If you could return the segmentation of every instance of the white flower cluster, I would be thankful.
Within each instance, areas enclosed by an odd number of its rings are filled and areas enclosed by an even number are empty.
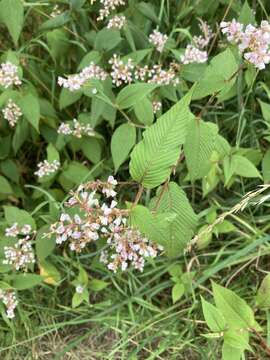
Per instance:
[[[58,160],[54,160],[54,161],[50,163],[46,160],[45,160],[42,162],[38,163],[38,169],[34,174],[40,178],[44,177],[45,176],[50,175],[56,172],[60,167],[60,163]]]
[[[160,54],[163,50],[166,42],[167,42],[168,38],[169,37],[165,34],[163,34],[156,29],[150,34],[149,38],[149,42],[155,46],[158,52],[159,50]]]
[[[13,85],[21,85],[21,80],[19,79],[18,72],[18,67],[10,62],[8,61],[9,62],[2,63],[0,66],[0,86],[1,86],[7,89]]]
[[[207,61],[208,57],[207,52],[204,50],[208,45],[210,41],[214,34],[213,33],[211,29],[207,23],[201,20],[199,26],[202,33],[202,35],[196,36],[193,37],[193,43],[195,44],[188,44],[185,50],[185,54],[180,57],[180,61],[184,64],[197,63],[203,63]]]
[[[155,114],[162,109],[162,103],[159,101],[153,101],[152,104],[152,106],[154,114]]]
[[[2,110],[2,112],[4,117],[8,122],[11,127],[14,127],[16,124],[18,120],[22,115],[22,113],[20,107],[11,99],[9,99],[6,105]]]
[[[133,74],[134,66],[131,59],[129,59],[125,62],[119,58],[121,57],[115,54],[114,54],[112,58],[108,61],[110,65],[111,63],[112,69],[111,73],[112,81],[117,87],[123,84],[123,83],[128,84],[132,83],[133,77],[132,79]]]
[[[177,76],[174,66],[173,62],[167,70],[163,69],[161,65],[154,65],[152,69],[150,69],[148,83],[153,83],[159,85],[168,85],[173,84],[171,85],[175,86],[179,84],[179,79]]]
[[[240,51],[243,55],[245,59],[256,67],[260,70],[264,69],[266,64],[270,63],[270,23],[267,21],[262,21],[259,27],[256,27],[250,24],[244,29],[243,24],[239,23],[234,19],[230,22],[221,22],[220,26],[223,33],[227,35],[228,42],[229,41],[237,44]]]
[[[171,63],[169,69],[163,69],[161,65],[155,65],[151,68],[146,65],[142,67],[139,66],[135,68],[134,64],[133,64],[131,59],[129,59],[125,62],[117,55],[115,53],[109,62],[112,66],[111,77],[112,77],[112,81],[117,87],[123,84],[129,84],[137,80],[145,82],[152,83],[159,85],[167,85],[172,84],[175,86],[179,83],[179,79],[176,72],[174,63]]]
[[[64,88],[65,88],[71,91],[75,91],[80,89],[86,82],[92,79],[104,81],[107,78],[108,74],[99,66],[91,62],[90,65],[82,69],[80,73],[72,75],[70,75],[66,78],[60,77],[58,77],[58,84]]]
[[[57,131],[59,134],[66,135],[72,135],[78,138],[80,138],[83,136],[93,136],[96,134],[95,133],[92,127],[88,124],[84,124],[80,123],[77,119],[73,119],[73,120],[72,124],[66,123],[61,123]]]
[[[61,214],[59,221],[51,226],[51,231],[49,235],[55,234],[57,244],[68,243],[70,250],[80,252],[90,243],[94,242],[101,238],[107,238],[108,250],[102,253],[100,261],[106,263],[110,270],[115,271],[119,268],[125,270],[129,265],[133,266],[137,269],[143,270],[145,257],[153,257],[157,255],[158,247],[145,238],[137,231],[127,226],[127,222],[128,210],[124,210],[117,207],[117,202],[111,199],[117,195],[115,188],[117,182],[111,175],[106,182],[98,181],[82,185],[75,192],[71,192],[71,196],[65,205],[68,208],[75,208],[77,213],[73,216],[66,213]]]
[[[125,5],[125,0],[100,0],[101,4],[103,4],[103,8],[99,10],[99,17],[96,19],[99,21],[103,20],[103,19],[108,17],[113,10],[122,5]]]
[[[126,17],[123,15],[116,15],[110,19],[107,26],[108,29],[116,29],[120,30],[121,29],[125,26],[126,22]]]
[[[15,292],[14,291],[10,289],[6,290],[0,289],[0,300],[2,301],[6,308],[6,313],[7,317],[11,319],[15,317],[15,315],[14,311],[18,304],[18,303]]]
[[[54,18],[57,16],[61,15],[61,10],[60,10],[58,5],[55,5],[53,8],[53,9],[50,15],[53,19]]]
[[[35,257],[32,246],[30,233],[32,232],[31,226],[27,224],[20,228],[16,222],[11,227],[6,229],[5,235],[9,237],[16,237],[18,241],[12,246],[5,246],[4,251],[5,259],[3,260],[3,264],[9,265],[13,266],[15,270],[21,270],[19,269],[27,270],[28,265],[35,263]],[[17,238],[19,236],[24,236],[20,238]]]

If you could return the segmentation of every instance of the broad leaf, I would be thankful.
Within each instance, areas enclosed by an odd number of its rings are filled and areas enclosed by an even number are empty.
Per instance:
[[[186,159],[188,169],[189,173],[189,177],[192,182],[196,180],[204,177],[209,172],[211,165],[211,155],[215,148],[215,143],[217,136],[218,129],[216,125],[212,123],[206,123],[201,120],[197,119],[192,119],[189,124],[188,129],[186,141],[184,145],[184,151]]]
[[[165,189],[159,189],[155,198],[151,202],[152,211],[156,209],[157,216],[158,214],[161,218],[163,213],[172,213],[176,215],[173,221],[169,223],[165,239],[162,245],[164,246],[168,256],[179,256],[192,237],[197,223],[197,217],[192,208],[183,190],[175,183],[171,182]]]
[[[0,3],[0,21],[4,23],[8,29],[9,32],[15,44],[16,46],[23,26],[24,17],[24,14],[23,1],[21,0],[2,0]]]
[[[113,134],[111,142],[111,149],[113,161],[115,169],[116,172],[118,169],[123,163],[127,158],[131,149],[132,149],[135,144],[136,140],[136,131],[135,127],[128,124],[122,124],[117,128]]]
[[[235,75],[238,69],[238,65],[233,54],[229,48],[223,52],[217,55],[212,59],[210,64],[207,68],[202,78],[199,82],[193,94],[193,99],[199,99],[204,97],[208,95],[215,94],[223,95],[229,91],[235,83],[236,79]]]
[[[138,83],[136,84],[132,84],[125,87],[121,90],[117,97],[116,102],[120,109],[124,109],[132,106],[139,102],[143,99],[157,87],[157,85],[155,84],[143,83]]]
[[[31,225],[32,229],[36,229],[36,225],[34,220],[30,214],[26,211],[13,206],[4,206],[4,210],[5,218],[7,222],[10,226],[14,224],[14,223],[18,223],[18,226],[22,226],[26,224]]]
[[[206,322],[208,326],[212,332],[223,332],[226,328],[226,322],[224,317],[220,310],[218,309],[213,305],[202,298],[201,299],[204,317]]]
[[[143,140],[136,145],[131,155],[130,172],[133,179],[150,189],[156,187],[165,181],[170,175],[173,165],[175,165],[180,155],[180,147],[185,141],[186,137],[187,127],[193,116],[189,109],[189,105],[193,89],[191,91],[167,112],[160,117],[155,124],[154,124],[143,133]]]
[[[29,93],[19,100],[19,105],[25,117],[30,124],[39,132],[39,128],[40,110],[40,105],[38,100],[33,94]]]
[[[256,323],[255,321],[253,312],[246,302],[237,295],[232,291],[217,284],[213,282],[213,291],[215,302],[217,307],[223,315],[226,320],[228,324],[230,329],[234,330],[245,329],[256,327]]]

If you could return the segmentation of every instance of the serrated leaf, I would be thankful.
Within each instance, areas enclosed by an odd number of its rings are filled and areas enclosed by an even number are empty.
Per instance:
[[[116,99],[116,102],[120,109],[124,109],[132,106],[139,102],[154,90],[159,85],[147,83],[138,83],[136,84],[131,84],[123,88],[119,93]]]
[[[143,140],[138,143],[131,154],[130,171],[132,178],[138,182],[143,184],[143,186],[150,189],[156,187],[165,181],[169,176],[171,172],[172,166],[176,164],[180,154],[180,147],[185,141],[186,137],[187,127],[193,116],[189,109],[189,105],[193,89],[184,97],[167,112],[160,117],[157,122],[147,129],[143,134]]]
[[[15,44],[16,46],[23,26],[24,16],[24,11],[23,2],[20,0],[2,0],[0,3],[0,21],[4,23],[8,29],[9,32]]]
[[[166,236],[162,244],[165,248],[166,252],[168,256],[179,256],[194,233],[197,222],[197,217],[192,208],[183,190],[174,182],[170,182],[165,190],[159,189],[155,198],[153,198],[150,206],[153,211],[158,204],[156,212],[161,218],[163,213],[171,213],[175,214],[174,220],[168,224]],[[162,197],[161,192],[163,192]]]
[[[215,148],[215,143],[218,131],[217,126],[212,123],[207,123],[197,119],[193,119],[189,124],[188,128],[186,141],[184,145],[184,151],[190,180],[192,181],[203,178],[209,171],[211,167],[211,155]]]
[[[136,142],[136,131],[135,127],[128,124],[122,124],[114,131],[111,142],[111,148],[113,163],[114,163],[115,171],[119,170],[118,169],[124,162],[127,158],[131,149],[132,149]]]

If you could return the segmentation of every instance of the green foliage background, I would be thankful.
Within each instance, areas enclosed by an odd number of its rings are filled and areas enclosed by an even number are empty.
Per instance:
[[[20,106],[23,115],[13,130],[0,113],[0,184],[1,220],[0,259],[8,242],[3,230],[15,222],[31,224],[38,232],[34,243],[38,264],[26,274],[16,273],[0,263],[0,288],[12,287],[17,290],[20,302],[16,319],[12,322],[5,317],[3,306],[0,333],[0,357],[10,359],[74,359],[79,357],[89,359],[234,359],[267,359],[270,343],[269,292],[269,200],[265,199],[260,206],[246,207],[243,212],[232,215],[199,238],[190,252],[184,252],[194,235],[201,232],[241,200],[243,195],[270,181],[270,113],[269,68],[259,72],[250,64],[244,62],[234,46],[228,44],[217,28],[221,20],[236,18],[244,24],[257,23],[269,17],[270,5],[267,1],[216,0],[156,1],[129,0],[119,11],[129,19],[122,30],[106,29],[106,21],[96,21],[101,2],[84,0],[40,1],[0,0],[0,63],[9,61],[18,66],[22,86],[11,89],[0,88],[0,107],[4,108],[9,98]],[[123,184],[120,193],[121,207],[132,202],[130,222],[151,239],[164,246],[164,255],[148,263],[143,274],[130,269],[125,273],[113,274],[98,262],[99,246],[90,248],[80,255],[70,254],[67,249],[56,247],[54,238],[44,240],[43,235],[58,218],[69,191],[84,182],[96,179],[106,180],[111,173]],[[130,57],[137,66],[175,63],[179,84],[163,86],[140,82],[115,88],[109,76],[104,82],[92,81],[74,93],[57,85],[57,77],[77,73],[92,62],[110,72],[109,60],[115,52],[125,61]],[[217,34],[211,44],[208,64],[179,65],[180,57],[193,35],[198,34],[198,17],[206,20]],[[69,122],[74,118],[94,128],[94,136],[77,138],[58,134],[57,130],[61,122]],[[60,160],[61,166],[57,173],[38,180],[35,174],[38,162]],[[170,36],[162,53],[158,53],[148,41],[148,35],[156,28]],[[74,291],[80,282],[88,288],[81,297]],[[162,101],[162,108],[154,115],[151,101]],[[50,16],[56,3],[62,13],[55,17]]]

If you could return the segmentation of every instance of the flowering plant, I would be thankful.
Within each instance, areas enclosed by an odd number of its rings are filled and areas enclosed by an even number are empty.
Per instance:
[[[68,288],[69,298],[62,306],[71,306],[74,313],[90,303],[91,292],[106,290],[117,279],[128,279],[130,288],[143,278],[145,269],[155,272],[160,261],[169,279],[173,303],[199,295],[200,285],[209,279],[208,272],[191,271],[196,256],[190,259],[192,251],[204,253],[204,248],[219,245],[215,240],[230,241],[236,233],[243,233],[243,225],[250,229],[244,220],[223,220],[211,227],[220,209],[231,207],[230,194],[240,194],[270,180],[270,118],[268,65],[270,61],[270,23],[259,13],[255,15],[248,2],[219,0],[211,11],[203,0],[197,9],[193,1],[181,2],[157,1],[91,0],[36,1],[0,0],[0,21],[8,36],[0,38],[2,46],[0,62],[0,200],[3,204],[0,247],[0,308],[3,319],[9,327],[26,310],[20,300],[29,289],[55,288],[61,295]],[[261,326],[255,321],[253,310],[237,295],[214,283],[213,292],[216,306],[202,299],[202,309],[207,325],[215,336],[223,340],[223,359],[228,360],[233,352],[238,360],[250,349],[249,334],[260,336]],[[258,307],[264,307],[261,287],[258,293]],[[229,258],[228,266],[235,265],[239,259]],[[234,303],[238,303],[243,312],[234,308]],[[217,271],[210,265],[210,273],[214,275]],[[217,15],[223,9],[223,17]]]

